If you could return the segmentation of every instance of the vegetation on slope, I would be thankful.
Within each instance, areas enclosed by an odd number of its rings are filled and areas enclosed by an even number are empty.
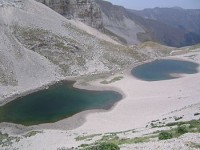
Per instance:
[[[16,26],[13,27],[13,32],[18,41],[23,44],[26,48],[38,53],[48,59],[53,63],[59,66],[63,71],[63,75],[73,75],[88,74],[88,71],[90,74],[97,73],[108,72],[108,71],[124,69],[136,61],[141,61],[147,58],[144,54],[140,55],[139,52],[135,51],[132,49],[122,45],[118,45],[107,42],[99,39],[77,28],[70,24],[65,24],[64,26],[68,34],[68,35],[64,36],[58,35],[51,32],[43,29],[31,28],[27,28]]]
[[[190,120],[192,121],[178,122],[170,123],[163,126],[163,130],[159,130],[155,132],[146,134],[146,135],[130,138],[123,138],[119,136],[129,133],[133,133],[136,131],[132,130],[121,132],[114,133],[100,134],[89,136],[79,137],[76,139],[80,141],[82,140],[87,141],[91,141],[95,136],[95,138],[99,137],[99,140],[97,140],[93,143],[89,144],[83,144],[78,147],[84,150],[90,150],[91,148],[95,148],[102,144],[107,143],[118,146],[125,145],[140,143],[142,143],[158,140],[167,140],[173,138],[177,138],[186,133],[200,133],[200,120]],[[165,128],[167,127],[172,127],[169,129]],[[156,127],[159,128],[161,127]]]

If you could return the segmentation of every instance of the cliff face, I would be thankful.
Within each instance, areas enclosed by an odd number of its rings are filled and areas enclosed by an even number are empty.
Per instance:
[[[103,20],[102,20],[100,8],[98,7],[94,0],[36,0],[46,5],[62,15],[69,19],[74,18],[78,19],[88,25],[98,29],[101,30],[103,29]]]
[[[109,34],[107,35],[115,36],[117,39],[118,40],[125,44],[132,45],[137,44],[141,43],[140,42],[137,37],[137,34],[140,32],[145,32],[143,28],[136,24],[134,20],[129,16],[129,14],[125,8],[121,6],[114,5],[108,1],[96,0],[96,2],[101,9],[102,13],[103,23],[105,29],[105,33]]]

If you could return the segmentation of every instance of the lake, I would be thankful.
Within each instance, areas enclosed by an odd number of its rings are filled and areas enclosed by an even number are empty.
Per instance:
[[[159,59],[161,60],[156,60],[151,62],[140,65],[132,69],[132,71],[131,71],[133,76],[141,80],[148,81],[154,81],[165,80],[174,79],[179,77],[181,77],[176,75],[185,74],[193,74],[198,73],[198,69],[199,65],[195,63],[187,61],[178,60],[166,59]]]
[[[44,123],[51,123],[73,116],[73,115],[86,110],[103,109],[107,110],[111,108],[115,103],[122,99],[122,95],[116,92],[112,91],[93,91],[78,89],[73,87],[74,82],[68,81],[70,82],[63,82],[49,87],[49,89],[42,90],[17,99],[5,105],[0,107],[0,122],[8,122],[26,125],[34,125]]]

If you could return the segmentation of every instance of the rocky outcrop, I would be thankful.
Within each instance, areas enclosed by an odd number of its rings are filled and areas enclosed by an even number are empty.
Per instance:
[[[94,0],[36,0],[46,5],[62,15],[69,19],[78,19],[83,22],[90,26],[98,29],[101,30],[103,29],[103,22],[102,20],[100,8],[98,6],[95,2]]]

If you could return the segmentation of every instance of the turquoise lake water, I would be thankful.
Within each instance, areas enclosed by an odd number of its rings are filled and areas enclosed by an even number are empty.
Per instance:
[[[99,109],[109,109],[117,102],[122,99],[122,95],[116,92],[112,91],[93,91],[78,89],[73,87],[74,82],[65,82],[52,86],[48,89],[37,92],[17,99],[5,105],[0,107],[0,122],[8,122],[26,125],[34,125],[38,124],[45,123],[55,122],[74,115],[75,114],[86,110]]]
[[[178,78],[178,77],[173,76],[172,74],[193,74],[198,73],[198,69],[199,65],[195,63],[187,61],[176,60],[166,59],[156,60],[149,63],[143,64],[136,67],[132,69],[132,75],[137,78],[141,80],[149,81],[153,81],[166,80]]]

